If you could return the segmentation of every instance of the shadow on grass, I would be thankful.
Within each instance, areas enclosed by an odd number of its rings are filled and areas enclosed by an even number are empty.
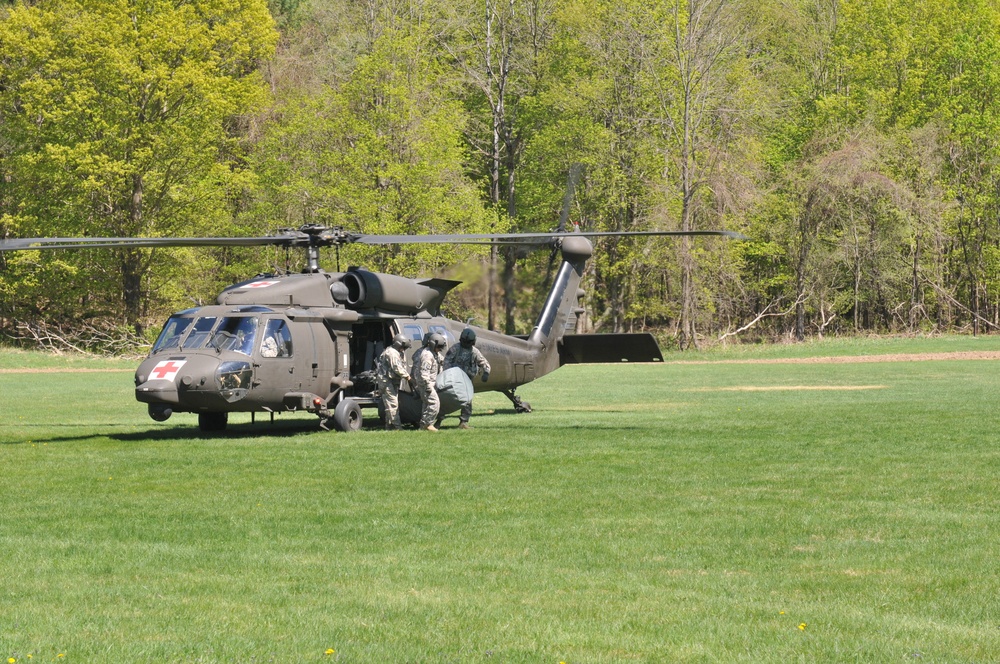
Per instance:
[[[301,420],[297,421],[242,423],[229,425],[224,432],[203,432],[196,426],[179,426],[169,429],[157,428],[125,433],[108,434],[108,438],[125,442],[139,442],[151,440],[242,439],[257,437],[292,437],[307,434],[332,435],[336,432],[327,432],[319,428],[318,421]]]
[[[56,424],[18,425],[23,429],[38,429],[38,435],[27,434],[23,440],[0,440],[0,445],[14,445],[75,442],[104,439],[109,439],[124,442],[142,442],[168,440],[237,439],[263,436],[274,437],[291,437],[306,434],[335,435],[335,432],[326,432],[320,429],[317,420],[300,419],[270,422],[240,423],[232,424],[223,432],[202,432],[197,426],[180,424],[172,427],[156,427],[133,431],[135,425],[125,425],[118,423],[100,423],[83,425],[68,423]],[[75,435],[68,433],[58,434],[69,429],[87,428],[88,432]],[[128,432],[115,431],[128,427]]]
[[[321,430],[318,419],[299,418],[281,420],[232,423],[222,432],[202,432],[195,423],[167,427],[159,426],[134,431],[134,426],[118,423],[50,423],[18,426],[24,429],[37,430],[37,435],[27,434],[23,440],[0,440],[0,445],[50,444],[80,442],[104,439],[132,443],[159,441],[242,439],[262,437],[289,438],[307,435],[320,437],[351,435],[344,432]],[[476,421],[490,425],[482,427],[481,431],[493,433],[507,429],[512,430],[527,428],[539,431],[593,431],[597,430],[618,431],[640,430],[644,428],[617,423],[567,423],[545,422],[528,413],[519,413],[511,409],[497,409],[473,414],[472,425],[475,433]],[[384,431],[378,418],[365,418],[361,433],[379,433]],[[444,418],[441,428],[444,432],[458,429],[458,414],[450,414]],[[498,426],[494,418],[512,417],[510,427]],[[404,432],[417,432],[416,425],[404,425]],[[86,428],[87,432],[74,435],[67,430]],[[603,412],[609,414],[624,412],[611,409]],[[128,427],[129,431],[114,431]]]

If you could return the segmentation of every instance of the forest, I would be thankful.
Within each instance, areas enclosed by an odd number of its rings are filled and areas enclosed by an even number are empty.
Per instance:
[[[989,334],[1000,326],[1000,0],[419,0],[0,0],[0,237],[159,237],[256,236],[306,224],[338,226],[365,233],[534,232],[575,226],[592,231],[728,229],[746,235],[746,242],[718,238],[600,239],[588,268],[583,332],[653,331],[666,348],[854,334],[962,332]],[[221,288],[259,273],[300,269],[299,257],[273,248],[196,248],[0,252],[0,341],[32,345],[59,342],[85,349],[142,347],[170,311],[210,302]],[[406,245],[389,249],[353,246],[322,256],[327,271],[358,265],[408,276],[446,276],[465,282],[445,307],[450,316],[511,333],[529,332],[552,270],[549,251],[527,254],[502,248]]]

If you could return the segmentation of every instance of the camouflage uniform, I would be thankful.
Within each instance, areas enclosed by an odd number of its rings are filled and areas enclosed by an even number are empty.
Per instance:
[[[444,358],[442,354],[427,346],[423,346],[414,354],[411,375],[412,383],[416,393],[422,400],[422,414],[419,427],[424,428],[435,425],[440,408],[440,400],[436,390],[435,383],[438,375],[442,370]]]
[[[401,429],[401,422],[398,409],[399,395],[399,388],[402,381],[409,379],[404,353],[391,344],[385,349],[376,362],[376,378],[385,411],[385,423],[386,429]]]
[[[444,358],[444,370],[454,367],[460,367],[470,378],[474,378],[481,371],[485,377],[491,372],[491,366],[482,354],[474,345],[468,346],[461,344],[455,344],[448,351]],[[472,401],[462,407],[460,413],[460,423],[468,423],[472,413]]]

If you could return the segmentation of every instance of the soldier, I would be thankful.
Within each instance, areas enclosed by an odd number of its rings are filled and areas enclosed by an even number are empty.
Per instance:
[[[404,352],[412,346],[409,338],[403,334],[397,334],[394,338],[392,344],[383,351],[376,363],[376,377],[384,408],[385,426],[387,430],[400,430],[402,427],[398,409],[399,397],[399,389],[402,382],[409,379]]]
[[[413,387],[421,399],[423,406],[419,429],[435,432],[439,430],[434,425],[436,421],[440,407],[440,402],[435,385],[438,374],[443,370],[443,350],[447,343],[443,336],[437,333],[430,333],[425,337],[423,346],[414,354],[411,375]]]
[[[482,381],[487,382],[492,367],[479,350],[475,347],[476,335],[475,331],[470,328],[465,328],[460,335],[460,343],[449,349],[444,359],[444,370],[459,366],[472,380],[482,370]],[[472,412],[472,400],[461,407],[459,429],[468,429],[472,427],[468,424]]]

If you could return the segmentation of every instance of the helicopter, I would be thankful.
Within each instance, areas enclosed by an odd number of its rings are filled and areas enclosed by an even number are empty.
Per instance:
[[[200,431],[223,432],[233,412],[265,413],[308,412],[318,416],[321,428],[347,432],[360,430],[366,409],[383,410],[373,375],[375,361],[396,335],[403,334],[412,342],[406,358],[409,362],[427,334],[441,334],[450,348],[468,326],[477,334],[477,346],[492,366],[487,382],[476,381],[474,391],[500,391],[511,401],[516,412],[531,412],[531,407],[515,390],[570,363],[651,362],[664,360],[652,334],[576,334],[576,318],[580,314],[581,278],[594,249],[591,239],[603,237],[705,235],[744,239],[732,231],[666,231],[511,233],[506,234],[374,235],[351,232],[343,228],[311,224],[261,237],[151,238],[29,238],[0,240],[0,251],[94,247],[246,246],[271,245],[305,250],[305,267],[299,272],[263,273],[225,288],[211,305],[189,308],[169,316],[149,353],[135,371],[135,399],[146,404],[150,418],[161,423],[176,413],[197,413]],[[561,255],[561,262],[533,329],[526,335],[508,335],[446,318],[440,309],[447,294],[462,282],[440,278],[410,278],[352,267],[343,272],[327,272],[320,267],[320,249],[356,243],[372,245],[423,243],[548,246]],[[414,424],[420,413],[418,397],[402,392],[400,410],[404,423]]]

